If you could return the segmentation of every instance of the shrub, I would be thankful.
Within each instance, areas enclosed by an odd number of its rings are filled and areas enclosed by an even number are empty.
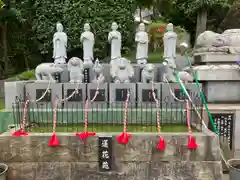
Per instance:
[[[28,80],[35,79],[35,75],[34,71],[26,71],[22,73],[18,75],[17,74],[17,79],[20,80]]]

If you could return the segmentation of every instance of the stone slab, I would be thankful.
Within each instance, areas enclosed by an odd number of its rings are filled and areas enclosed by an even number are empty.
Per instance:
[[[127,90],[131,91],[130,92],[129,106],[133,107],[137,104],[135,104],[136,100],[136,84],[134,83],[128,83],[124,84],[110,83],[109,86],[109,103],[111,107],[119,107],[124,108],[124,104],[127,97]]]
[[[198,54],[194,55],[194,64],[205,63],[223,63],[236,64],[236,60],[237,62],[240,58],[240,55],[238,54],[223,54],[207,53],[201,53],[203,54]]]
[[[199,81],[239,81],[240,79],[240,73],[239,66],[237,65],[208,65],[208,68],[207,65],[202,65],[200,66],[195,66],[194,69],[197,75]]]
[[[152,85],[150,82],[149,84],[143,83],[137,83],[137,97],[138,107],[141,108],[152,108],[154,105],[154,108],[156,104],[153,98],[152,93]],[[154,90],[156,94],[157,97],[156,97],[158,101],[160,101],[161,95],[160,96],[161,87],[161,83],[154,83]]]
[[[57,98],[62,99],[62,83],[51,83],[49,88],[50,90],[51,91],[46,93],[46,94],[41,101],[38,102],[33,104],[36,108],[52,108],[53,103],[55,103],[56,99]],[[37,82],[33,83],[29,83],[25,85],[26,90],[25,94],[27,99],[28,98],[34,102],[39,98],[41,97],[43,93],[47,90],[49,83],[46,83]],[[61,107],[61,103],[58,103],[58,107]]]
[[[4,82],[5,102],[5,109],[12,109],[13,105],[13,103],[15,103],[18,98],[19,100],[19,98],[23,100],[25,95],[24,92],[24,87],[27,82],[25,81],[16,81],[14,82]]]
[[[84,108],[85,101],[87,97],[86,90],[87,92],[87,84],[85,83],[80,84],[72,83],[63,83],[63,94],[64,98],[66,98],[68,97],[74,92],[77,87],[78,89],[78,94],[75,93],[72,97],[73,98],[67,99],[69,100],[64,101],[64,107],[68,109],[80,109]]]
[[[100,109],[107,108],[108,102],[108,97],[109,93],[108,88],[108,84],[106,83],[102,84],[99,84],[99,93],[94,101],[90,104],[89,103],[89,107],[94,108]],[[94,96],[96,91],[97,85],[96,83],[91,83],[87,84],[87,97],[92,100]]]
[[[210,103],[236,103],[240,102],[240,80],[239,82],[233,81],[209,81],[204,85],[204,89],[206,93],[207,101]]]
[[[170,108],[185,107],[185,102],[180,102],[176,101],[172,95],[170,90],[169,89],[169,85],[166,83],[162,83],[162,90],[161,99],[163,103],[162,105],[167,107]],[[198,105],[198,106],[202,104],[202,101],[200,97],[200,93],[196,84],[194,83],[189,83],[185,86],[189,93],[189,94],[191,98],[192,99],[194,104]],[[174,93],[177,98],[185,99],[183,98],[185,97],[180,90],[178,83],[170,83],[170,88],[171,86],[172,93]],[[164,108],[163,106],[162,108]]]

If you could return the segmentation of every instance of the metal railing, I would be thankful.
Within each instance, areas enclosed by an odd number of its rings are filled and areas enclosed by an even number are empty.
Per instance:
[[[117,132],[122,131],[123,127],[124,111],[124,102],[115,102],[113,103],[105,102],[91,104],[89,105],[88,114],[88,129],[99,132]],[[127,117],[128,131],[137,132],[156,132],[157,130],[156,123],[157,125],[157,120],[155,103],[152,102],[139,104],[130,102],[127,111]],[[57,126],[57,131],[65,132],[82,131],[85,118],[85,102],[79,102],[71,103],[65,102],[65,104],[60,104],[57,110],[57,116],[56,120]],[[186,109],[185,104],[180,102],[172,103],[160,102],[158,111],[159,111],[161,125],[163,131],[169,132],[176,131],[174,132],[187,131]],[[27,107],[26,116],[26,127],[29,131],[38,132],[51,132],[53,121],[53,107],[52,103],[34,103],[30,102]],[[24,112],[24,102],[19,101],[13,104],[13,111],[14,123],[19,127],[23,120]],[[202,127],[201,121],[191,106],[190,110],[191,118],[191,125],[194,131],[201,131]],[[196,105],[199,112],[202,112],[202,105]]]

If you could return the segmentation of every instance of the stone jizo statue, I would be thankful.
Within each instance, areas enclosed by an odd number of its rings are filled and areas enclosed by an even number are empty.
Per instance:
[[[126,58],[121,58],[118,60],[111,64],[111,68],[110,73],[115,83],[130,83],[130,79],[134,76],[134,70],[129,60],[125,59]]]
[[[77,57],[71,57],[73,58],[69,59],[68,64],[68,69],[70,77],[70,83],[82,83],[83,81],[84,76],[83,74],[84,66],[83,68],[83,63],[81,59]]]
[[[145,32],[145,27],[144,23],[141,23],[139,26],[138,32],[136,33],[135,40],[137,44],[136,59],[138,64],[145,64],[147,63],[148,55],[148,45],[149,41],[147,32]]]
[[[92,60],[94,59],[93,54],[93,50],[95,41],[94,34],[89,30],[91,29],[89,24],[87,22],[84,26],[84,32],[81,34],[80,41],[82,43],[83,47],[83,57],[84,63],[87,63],[92,64]]]
[[[112,29],[111,33],[110,31],[108,35],[108,40],[111,45],[111,60],[115,60],[121,58],[121,34],[118,30],[117,32],[118,26],[116,22],[113,22],[111,27]]]
[[[63,71],[64,70],[60,67],[56,65],[58,64],[52,63],[42,63],[37,66],[35,70],[35,74],[37,81],[50,81],[55,82],[56,80],[54,76],[57,73],[62,73]]]
[[[164,45],[164,64],[166,68],[166,72],[164,75],[164,80],[165,78],[169,81],[172,82],[176,82],[176,79],[173,73],[174,73],[176,69],[176,65],[175,61],[176,57],[176,51],[177,35],[173,30],[173,24],[171,23],[170,22],[167,26],[167,31],[164,35],[163,39]]]
[[[155,66],[152,64],[146,64],[142,71],[142,79],[141,77],[142,83],[153,83],[155,74],[154,69],[155,71]]]
[[[57,31],[54,35],[53,38],[53,55],[54,63],[59,64],[64,64],[66,63],[67,55],[67,36],[65,32],[63,32],[63,25],[61,23],[57,23],[56,27]]]
[[[98,59],[97,58],[93,67],[93,71],[95,74],[94,78],[92,82],[95,83],[104,83],[105,79],[105,78],[103,74],[103,67],[100,63]]]

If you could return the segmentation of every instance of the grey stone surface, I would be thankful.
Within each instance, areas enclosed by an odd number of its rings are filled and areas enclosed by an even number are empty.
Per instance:
[[[24,87],[27,82],[25,81],[16,81],[14,82],[4,82],[5,101],[5,109],[12,109],[13,103],[17,102],[16,101],[16,97],[23,99],[25,95],[24,94]]]
[[[134,104],[136,101],[136,84],[134,83],[127,83],[125,84],[112,83],[110,84],[109,85],[109,102],[111,107],[118,106],[119,103],[119,106],[123,107],[123,105],[121,104],[123,104],[125,100],[121,102],[122,101],[118,102],[117,103],[116,98],[120,95],[116,94],[116,90],[123,89],[125,90],[126,89],[130,91],[130,97],[129,102],[131,103],[128,105],[133,107],[136,105]],[[126,99],[126,98],[127,97],[123,98]]]
[[[56,100],[56,98],[62,98],[62,83],[51,83],[49,88],[51,92],[50,94],[51,96],[51,100],[49,101],[44,101],[44,98],[43,100],[38,102],[35,104],[34,104],[36,108],[50,108]],[[44,92],[41,93],[44,93],[48,87],[48,84],[50,83],[38,83],[34,82],[36,83],[29,83],[25,85],[26,93],[26,98],[29,99],[34,102],[37,100],[36,93],[37,90],[40,89]],[[59,103],[58,106],[59,108],[61,105],[61,103]]]
[[[102,84],[99,84],[99,94],[96,98],[96,100],[92,102],[89,106],[89,107],[94,108],[107,108],[108,100],[108,84],[106,83]],[[97,84],[95,83],[90,83],[88,84],[87,85],[87,96],[89,99],[92,98],[90,93],[92,92],[90,91],[94,91],[94,93],[96,92]],[[98,100],[98,96],[104,97],[105,100],[104,101],[100,101]]]
[[[239,82],[233,81],[208,81],[205,85],[205,92],[207,96],[207,101],[210,103],[233,103],[240,102],[240,91],[239,93],[240,85],[240,80]]]
[[[200,54],[195,54],[194,57],[194,64],[203,63],[212,63],[221,64],[223,63],[236,64],[236,60],[237,62],[240,58],[240,55],[238,54],[225,54],[209,53],[198,53]]]
[[[144,97],[143,98],[144,93],[144,89],[146,92],[146,90],[150,91],[146,94],[151,97],[152,97],[152,87],[152,83],[147,83],[149,84],[143,83],[137,83],[137,97],[138,107],[146,108],[150,108],[151,106],[155,106],[156,104],[154,100],[150,101],[143,101]],[[160,101],[159,97],[160,98],[161,97],[160,93],[161,89],[161,83],[154,83],[154,90],[156,90],[156,93],[155,91],[158,101]],[[150,98],[152,99],[154,98]]]
[[[181,103],[175,100],[171,93],[169,89],[169,87],[167,83],[162,83],[162,90],[161,95],[163,103],[164,102],[166,102],[162,104],[169,107],[169,108],[178,107],[180,106],[181,107],[185,106],[185,102]],[[196,105],[198,105],[202,104],[201,97],[200,99],[200,94],[197,85],[194,83],[189,83],[185,86],[188,91],[189,89],[189,94],[191,98]],[[179,85],[176,83],[171,83],[170,86],[172,90],[173,93],[175,93],[174,91],[180,89]],[[175,95],[176,96],[178,94],[175,94]]]
[[[87,84],[85,83],[80,84],[74,83],[76,84],[68,83],[63,83],[63,90],[64,98],[65,98],[69,97],[76,88],[78,88],[78,94],[74,94],[73,97],[65,101],[64,102],[64,103],[67,109],[68,107],[72,109],[72,107],[77,108],[83,108],[79,105],[81,104],[86,100],[87,96],[86,92],[87,90]],[[67,94],[68,92],[69,90],[69,94]]]
[[[154,133],[146,134],[133,133],[132,137],[127,145],[118,144],[115,139],[119,134],[113,133],[113,169],[110,173],[106,173],[99,171],[98,160],[98,137],[89,137],[86,142],[80,141],[78,137],[65,133],[56,133],[61,143],[60,147],[48,147],[48,141],[51,135],[38,133],[24,137],[16,137],[5,135],[0,135],[0,161],[6,163],[9,167],[8,176],[8,180],[13,180],[17,179],[24,180],[28,179],[47,180],[56,180],[60,179],[67,180],[107,180],[144,180],[148,179],[155,180],[164,180],[168,179],[181,180],[222,180],[221,164],[219,152],[219,143],[218,138],[199,133],[193,134],[198,144],[198,149],[194,151],[186,149],[188,133],[163,133],[162,135],[168,143],[164,152],[155,149],[159,139]],[[108,135],[110,134],[97,134],[100,136]]]

